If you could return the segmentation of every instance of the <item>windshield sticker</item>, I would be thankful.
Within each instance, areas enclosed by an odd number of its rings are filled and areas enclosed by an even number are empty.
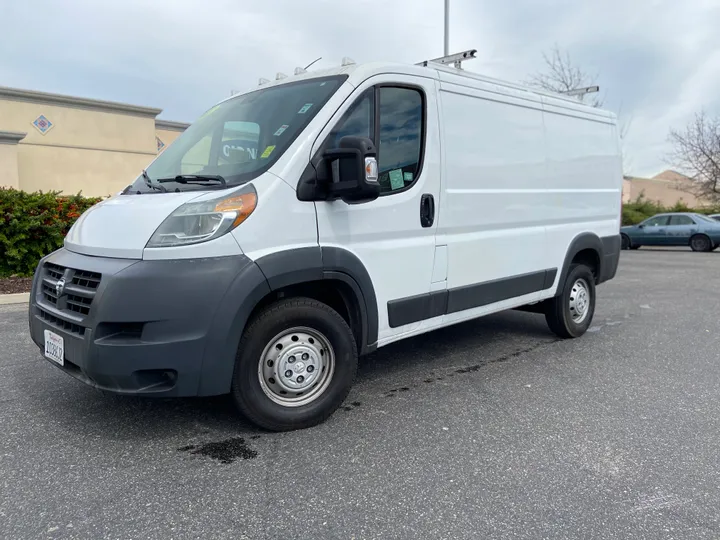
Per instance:
[[[390,185],[392,190],[400,189],[404,187],[403,175],[401,169],[390,170],[389,173]]]
[[[270,145],[272,146],[267,146],[261,156],[262,160],[267,158],[271,155],[275,148],[275,145]]]
[[[274,134],[274,136],[279,136],[290,126],[286,125],[282,125]]]
[[[313,103],[306,103],[298,112],[298,114],[305,114],[313,105]]]
[[[405,172],[403,176],[405,182],[412,182],[413,178],[413,173],[411,172]]]

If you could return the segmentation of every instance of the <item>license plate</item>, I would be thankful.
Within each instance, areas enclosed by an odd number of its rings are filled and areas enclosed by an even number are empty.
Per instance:
[[[64,365],[64,338],[48,330],[44,330],[45,344],[45,356],[49,359],[57,363],[62,366]]]

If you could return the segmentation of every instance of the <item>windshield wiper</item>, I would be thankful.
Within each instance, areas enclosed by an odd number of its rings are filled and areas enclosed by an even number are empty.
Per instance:
[[[149,188],[157,190],[163,192],[167,192],[166,188],[160,184],[155,184],[151,179],[145,170],[143,168],[142,172],[142,176],[145,182],[145,183]]]
[[[164,183],[175,182],[181,184],[195,184],[199,185],[216,184],[222,185],[223,187],[227,185],[226,179],[219,175],[191,175],[188,174],[184,175],[178,175],[174,177],[156,179],[158,183]]]

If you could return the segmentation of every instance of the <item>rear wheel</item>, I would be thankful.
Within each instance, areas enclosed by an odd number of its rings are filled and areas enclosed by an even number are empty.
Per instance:
[[[572,264],[570,268],[561,294],[547,301],[545,314],[548,325],[552,331],[563,339],[579,337],[587,331],[593,319],[595,306],[595,291],[594,276],[589,267],[581,264]]]
[[[690,246],[693,251],[700,252],[706,252],[711,250],[712,245],[709,238],[707,236],[700,234],[693,236],[690,240]]]
[[[349,393],[357,368],[357,353],[353,334],[344,319],[327,305],[308,298],[295,298],[277,302],[261,312],[245,331],[238,350],[232,388],[232,396],[240,411],[256,425],[272,431],[285,431],[310,427],[321,423],[340,406]]]

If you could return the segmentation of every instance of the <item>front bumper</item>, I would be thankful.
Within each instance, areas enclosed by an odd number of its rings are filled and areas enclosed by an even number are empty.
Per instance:
[[[146,261],[89,257],[62,249],[41,260],[35,275],[29,310],[30,331],[33,341],[44,351],[44,330],[49,330],[65,338],[64,367],[51,363],[76,378],[99,389],[118,393],[163,396],[187,396],[220,394],[229,391],[235,355],[245,320],[241,313],[250,312],[246,302],[252,302],[251,291],[267,287],[257,266],[245,256],[184,260]],[[61,277],[66,284],[59,295],[56,286]]]

